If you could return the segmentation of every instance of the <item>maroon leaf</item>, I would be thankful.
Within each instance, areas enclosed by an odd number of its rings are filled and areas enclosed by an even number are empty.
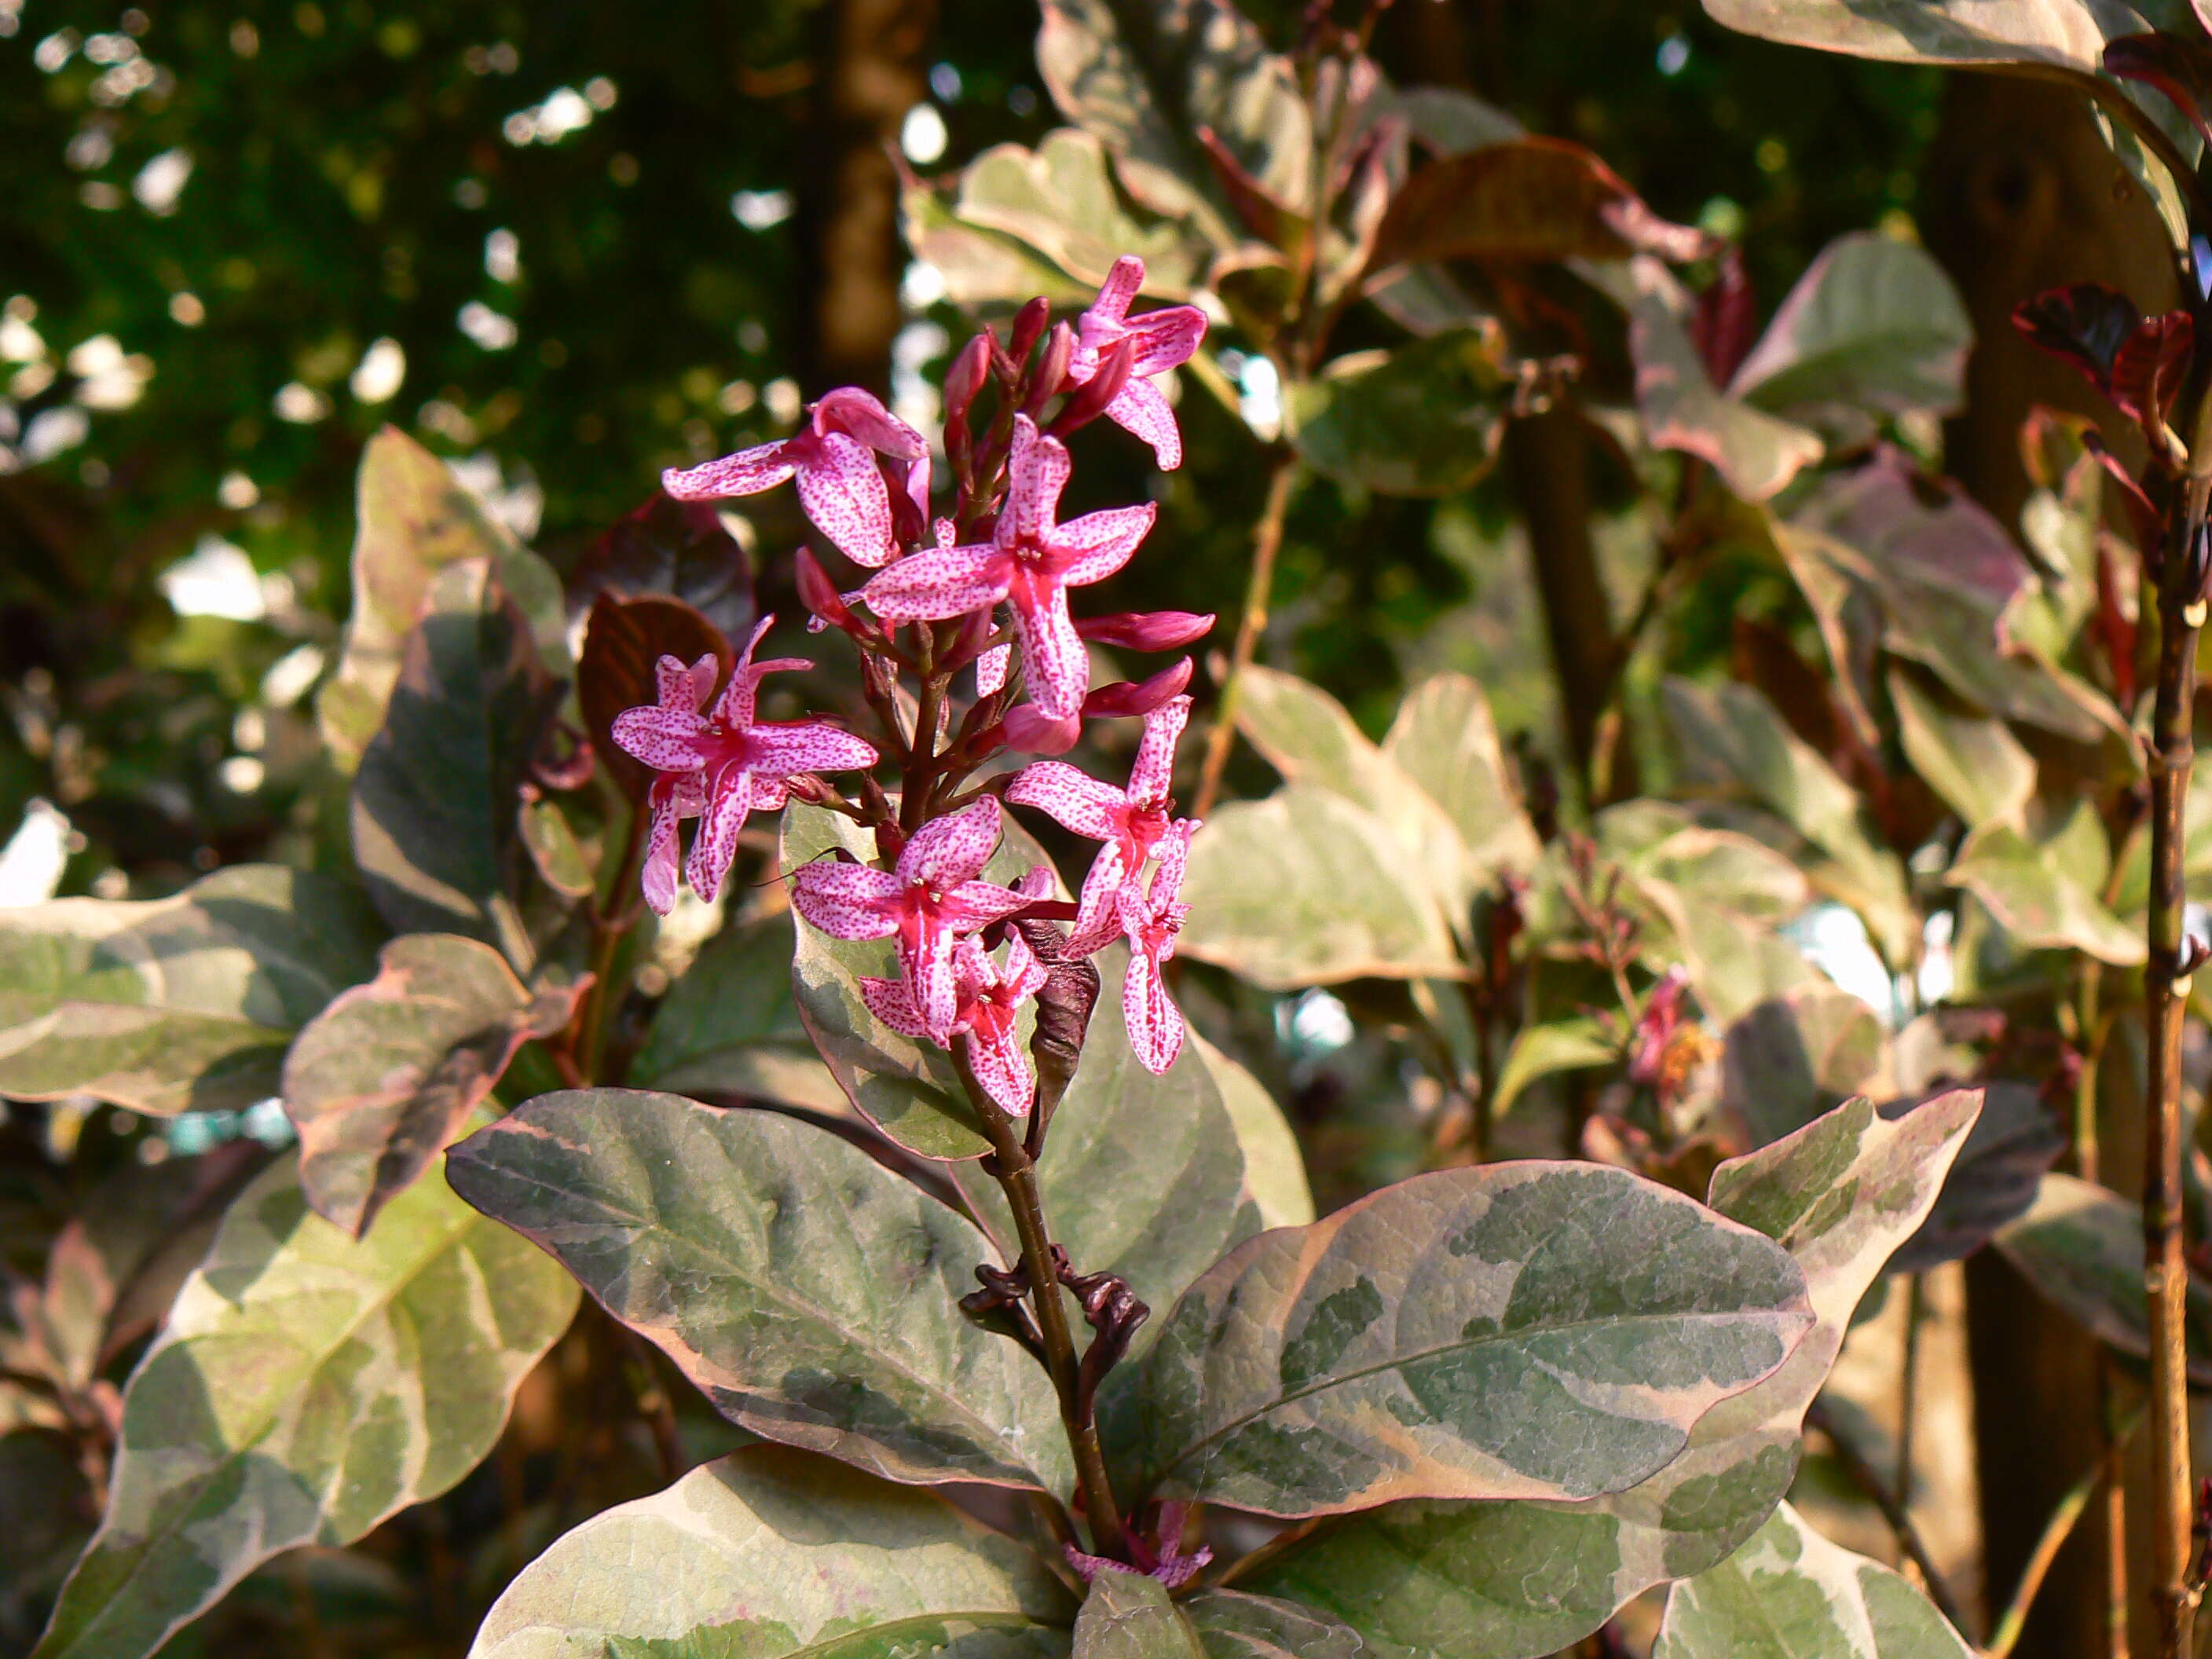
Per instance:
[[[2143,319],[2115,355],[2111,368],[2108,393],[2114,405],[2141,424],[2154,450],[2166,450],[2166,416],[2191,362],[2194,327],[2187,312],[2176,311]]]
[[[593,600],[579,670],[579,698],[591,744],[617,783],[633,799],[641,799],[653,774],[615,744],[610,733],[613,720],[626,709],[657,702],[654,665],[664,653],[688,664],[708,653],[716,656],[726,677],[734,659],[728,640],[705,616],[684,601],[662,595],[626,599],[604,591]]]
[[[1589,149],[1558,138],[1527,137],[1435,161],[1413,173],[1398,192],[1383,220],[1369,271],[1433,260],[1459,258],[1504,263],[1539,263],[1578,257],[1614,260],[1644,251],[1678,262],[1712,251],[1712,240],[1692,228],[1674,224],[1654,213],[1629,185]]]
[[[2150,33],[2122,36],[2106,44],[2103,59],[2106,69],[2113,76],[2149,85],[2171,100],[2208,143],[2212,143],[2212,123],[2208,123],[2206,109],[2212,101],[2212,45],[2174,35]]]
[[[1691,337],[1715,386],[1729,386],[1757,338],[1759,319],[1755,296],[1738,247],[1729,246],[1723,256],[1717,277],[1698,296],[1691,320]]]
[[[2041,349],[2077,367],[2098,390],[2110,394],[2112,362],[2142,320],[2138,309],[2124,295],[2100,283],[2085,283],[2050,289],[2023,302],[2013,311],[2013,325]]]
[[[1998,1082],[1984,1085],[1984,1107],[1920,1230],[1893,1255],[1884,1271],[1892,1273],[1918,1273],[1971,1255],[2033,1203],[2042,1178],[2065,1150],[2069,1142],[2034,1087],[2021,1083]],[[1903,1116],[1929,1096],[1884,1104],[1881,1115],[1892,1121]]]
[[[611,526],[579,563],[568,583],[573,598],[580,605],[605,592],[623,598],[656,595],[683,600],[728,636],[749,634],[757,614],[745,556],[708,502],[679,502],[658,491],[652,498]]]

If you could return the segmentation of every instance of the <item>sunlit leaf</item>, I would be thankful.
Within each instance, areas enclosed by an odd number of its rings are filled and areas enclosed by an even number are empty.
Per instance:
[[[1902,744],[1914,769],[1971,830],[2000,822],[2018,825],[2036,787],[2036,763],[2008,726],[2001,720],[1955,712],[1921,687],[1915,675],[1893,670],[1888,680]]]
[[[1200,1592],[1180,1603],[1181,1610],[1196,1632],[1206,1659],[1354,1659],[1364,1651],[1359,1634],[1319,1611],[1285,1601],[1231,1590],[1216,1589]]]
[[[447,1492],[490,1449],[504,1425],[514,1389],[568,1323],[577,1299],[573,1282],[522,1240],[467,1207],[434,1176],[400,1194],[360,1243],[311,1212],[289,1163],[278,1163],[241,1194],[129,1384],[112,1490],[103,1524],[70,1579],[37,1652],[40,1659],[135,1659],[150,1654],[264,1560],[299,1544],[347,1545],[404,1507]]]
[[[772,1113],[712,1109],[672,1095],[595,1089],[542,1096],[453,1150],[448,1176],[464,1199],[537,1243],[576,1276],[611,1315],[659,1345],[729,1418],[761,1436],[833,1455],[889,1479],[919,1483],[964,1480],[1065,1491],[1070,1484],[1068,1454],[1049,1382],[1021,1347],[959,1316],[956,1304],[996,1253],[971,1224],[829,1131]]]
[[[292,1035],[341,991],[372,973],[379,927],[357,890],[322,876],[272,866],[243,865],[216,871],[173,897],[153,901],[63,900],[0,912],[0,1095],[33,1101],[82,1094],[162,1116],[189,1109],[241,1109],[277,1092],[278,1072]]]
[[[1527,870],[1541,852],[1505,758],[1486,697],[1480,684],[1469,676],[1446,672],[1425,680],[1407,694],[1382,744],[1382,755],[1444,811],[1474,864],[1483,870]]]
[[[1197,1636],[1160,1582],[1145,1576],[1109,1571],[1101,1572],[1091,1585],[1074,1626],[1073,1659],[1206,1659]]]
[[[1881,1092],[1888,1059],[1888,1036],[1883,1022],[1865,1002],[1831,984],[1804,987],[1786,996],[1760,1003],[1735,1020],[1726,1032],[1723,1061],[1723,1103],[1742,1123],[1753,1146],[1765,1146],[1807,1125],[1855,1095]]]
[[[1385,351],[1352,352],[1332,360],[1319,376],[1290,386],[1285,399],[1285,428],[1307,463],[1334,479],[1389,495],[1422,496],[1455,493],[1479,481],[1494,464],[1513,383],[1498,362],[1499,344],[1492,331],[1458,328]]]
[[[2106,870],[2083,866],[2068,856],[2075,839],[2061,834],[2039,842],[1999,821],[1972,836],[1946,874],[1948,883],[1973,893],[2021,945],[2033,949],[2080,950],[2104,962],[2123,966],[2140,964],[2148,954],[2143,933],[2124,921],[2103,902],[2100,892]]]
[[[1172,220],[1141,222],[1121,203],[1104,146],[1092,133],[1064,128],[1049,132],[1033,150],[1014,143],[998,144],[979,154],[962,173],[952,210],[961,222],[1014,238],[1066,273],[1078,284],[1102,284],[1117,258],[1133,253],[1145,260],[1145,292],[1161,299],[1183,301],[1203,283],[1211,251]]]
[[[1245,1164],[1244,1194],[1256,1206],[1262,1227],[1302,1225],[1315,1220],[1315,1208],[1303,1152],[1294,1129],[1282,1109],[1256,1077],[1193,1029],[1186,1036],[1212,1077],[1233,1127]]]

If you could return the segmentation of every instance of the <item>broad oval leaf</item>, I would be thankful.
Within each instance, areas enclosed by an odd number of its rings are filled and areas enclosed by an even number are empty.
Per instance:
[[[1808,1124],[1855,1095],[1887,1093],[1883,1085],[1890,1058],[1888,1033],[1869,1004],[1832,985],[1823,982],[1760,1003],[1737,1018],[1726,1031],[1723,1060],[1723,1104],[1741,1125],[1752,1146],[1768,1145]]]
[[[2069,857],[2075,838],[2063,835],[2039,842],[1999,821],[1971,836],[1946,875],[1947,883],[1972,893],[2022,948],[2078,950],[2106,963],[2125,967],[2142,964],[2148,954],[2144,934],[2112,913],[2098,891],[2107,872],[2079,866]]]
[[[291,1036],[344,988],[368,976],[380,928],[357,890],[325,877],[274,866],[248,865],[218,870],[171,898],[147,902],[70,898],[0,913],[0,1095],[37,1101],[85,1093],[122,1107],[165,1116],[188,1109],[240,1109],[277,1092],[279,1069]]]
[[[1243,1154],[1246,1194],[1256,1207],[1262,1227],[1303,1225],[1316,1218],[1302,1149],[1292,1127],[1279,1104],[1255,1076],[1193,1029],[1186,1036],[1212,1076]]]
[[[633,1085],[689,1095],[747,1095],[835,1114],[849,1112],[849,1103],[822,1059],[799,1017],[792,984],[793,920],[776,915],[726,926],[709,939],[657,1008],[644,1044],[631,1062],[625,1079]]]
[[[757,609],[746,555],[712,502],[678,501],[659,491],[610,526],[574,567],[568,583],[579,605],[606,596],[622,600],[647,597],[665,600],[691,611],[726,639],[744,637],[757,619]]]
[[[1634,1485],[1674,1458],[1705,1412],[1776,1370],[1811,1323],[1802,1275],[1785,1253],[1750,1231],[1629,1172],[1584,1164],[1529,1163],[1441,1171],[1401,1182],[1305,1228],[1276,1230],[1242,1245],[1200,1279],[1171,1313],[1144,1365],[1110,1378],[1102,1406],[1102,1427],[1130,1493],[1186,1496],[1283,1516],[1321,1515],[1413,1498],[1584,1498]]]
[[[1451,329],[1392,349],[1347,354],[1331,362],[1319,377],[1292,385],[1285,401],[1285,429],[1306,463],[1335,480],[1394,495],[1424,496],[1452,494],[1478,482],[1493,465],[1514,380],[1498,362],[1498,341],[1488,330]]]
[[[1141,222],[1123,206],[1104,145],[1091,133],[1063,127],[1046,134],[1033,151],[1016,143],[1000,143],[982,151],[962,173],[953,210],[961,222],[1018,240],[1079,283],[1103,284],[1117,258],[1133,253],[1145,260],[1144,292],[1160,298],[1182,301],[1202,284],[1212,251],[1178,221]]]
[[[591,605],[578,671],[578,704],[596,757],[633,802],[641,801],[655,775],[612,739],[613,721],[629,708],[658,702],[657,665],[660,656],[670,655],[688,665],[708,655],[719,659],[718,685],[734,661],[729,639],[700,612],[683,601],[659,593],[626,597],[616,591],[599,591]]]
[[[1097,1573],[1084,1601],[1074,1627],[1073,1659],[1207,1659],[1195,1633],[1162,1583],[1149,1577],[1109,1569]]]
[[[968,1480],[1065,1492],[1072,1478],[1055,1401],[1042,1371],[1018,1346],[963,1317],[956,1305],[995,1251],[975,1226],[827,1130],[768,1112],[714,1109],[672,1095],[601,1089],[543,1095],[451,1151],[447,1176],[466,1201],[517,1230],[567,1267],[616,1318],[659,1346],[727,1417],[763,1437],[834,1455],[890,1480],[918,1483]]]
[[[1414,1502],[1394,1504],[1328,1526],[1252,1576],[1245,1587],[1325,1610],[1360,1632],[1370,1652],[1393,1659],[1536,1659],[1577,1642],[1652,1583],[1705,1571],[1725,1559],[1764,1522],[1791,1484],[1803,1414],[1831,1370],[1853,1312],[1891,1255],[1923,1222],[1978,1111],[1978,1095],[1961,1091],[1930,1101],[1892,1122],[1859,1100],[1716,1172],[1711,1196],[1716,1209],[1766,1234],[1785,1248],[1802,1270],[1816,1322],[1777,1373],[1706,1413],[1682,1454],[1654,1477],[1626,1492],[1579,1504]]]
[[[1922,1592],[1895,1571],[1822,1538],[1785,1502],[1755,1536],[1723,1563],[1671,1585],[1653,1659],[1798,1659],[1814,1654],[1831,1659],[1972,1659],[1975,1652]]]
[[[663,1492],[605,1511],[563,1536],[515,1578],[489,1612],[470,1651],[471,1659],[884,1659],[894,1653],[930,1659],[1065,1659],[1073,1604],[1057,1577],[1024,1547],[983,1527],[937,1494],[890,1484],[787,1448],[755,1445],[692,1471]]]
[[[1992,1082],[1983,1087],[1983,1109],[1950,1170],[1936,1204],[1919,1230],[1893,1255],[1885,1271],[1890,1273],[1920,1273],[1971,1255],[2033,1205],[2047,1172],[2068,1148],[2068,1138],[2037,1087],[2017,1082]],[[1899,1102],[1881,1108],[1885,1116],[1896,1116],[1911,1109],[1911,1102]]]
[[[1472,863],[1486,872],[1501,868],[1523,871],[1534,865],[1541,848],[1522,806],[1486,696],[1479,682],[1463,674],[1443,672],[1423,682],[1406,696],[1382,748],[1384,757],[1438,805],[1456,830]]]
[[[491,947],[456,934],[411,934],[385,945],[375,978],[340,995],[305,1028],[286,1057],[283,1082],[284,1109],[300,1133],[303,1182],[313,1209],[357,1237],[366,1232],[380,1207],[416,1180],[495,1086],[524,1042],[565,1027],[589,978],[532,991]]]
[[[1354,1659],[1366,1650],[1358,1632],[1315,1609],[1278,1599],[1232,1590],[1214,1589],[1200,1592],[1180,1603],[1181,1610],[1198,1636],[1206,1659]]]
[[[514,1389],[569,1322],[577,1301],[574,1283],[521,1240],[462,1203],[440,1178],[420,1182],[392,1202],[366,1239],[357,1242],[310,1212],[289,1159],[269,1170],[240,1196],[128,1385],[112,1491],[104,1522],[71,1575],[37,1651],[40,1659],[137,1659],[150,1654],[264,1560],[299,1544],[347,1545],[404,1507],[445,1492],[476,1466],[500,1436]]]
[[[2019,826],[2036,787],[2036,762],[2004,722],[1984,715],[1953,712],[1921,685],[1916,675],[1893,668],[1888,683],[1903,748],[1915,771],[1960,818],[1969,831],[2000,822]]]

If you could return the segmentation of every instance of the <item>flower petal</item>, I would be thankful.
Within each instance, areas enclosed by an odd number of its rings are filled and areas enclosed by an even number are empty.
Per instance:
[[[1153,447],[1157,465],[1163,471],[1176,470],[1183,458],[1179,430],[1173,410],[1165,396],[1152,380],[1133,374],[1106,409],[1107,416]]]
[[[1157,520],[1157,505],[1147,503],[1141,506],[1103,510],[1087,514],[1056,528],[1052,538],[1054,550],[1060,556],[1060,580],[1066,586],[1084,586],[1103,580],[1123,568]]]
[[[1139,806],[1161,807],[1170,797],[1176,745],[1189,718],[1193,700],[1186,695],[1171,698],[1146,716],[1128,787],[1127,799]]]
[[[1122,931],[1121,898],[1132,876],[1123,844],[1118,838],[1108,841],[1097,853],[1085,881],[1075,920],[1067,941],[1068,953],[1074,956],[1090,956]]]
[[[704,696],[696,690],[702,671],[705,672],[707,690],[711,690],[714,680],[719,674],[719,665],[710,653],[689,667],[674,655],[662,654],[654,665],[659,706],[696,714]]]
[[[860,981],[862,1000],[871,1012],[884,1024],[907,1036],[920,1038],[928,1036],[907,981],[862,976]]]
[[[868,581],[860,596],[880,619],[890,623],[941,619],[963,615],[1006,599],[1011,563],[994,545],[984,544],[923,550],[902,559]]]
[[[1136,342],[1131,372],[1133,378],[1148,377],[1171,370],[1187,362],[1194,353],[1207,331],[1205,313],[1192,306],[1173,306],[1155,310],[1127,322],[1124,336]]]
[[[896,556],[887,487],[872,451],[856,440],[836,431],[820,436],[798,471],[800,505],[817,529],[855,562],[872,568],[883,566]]]
[[[946,892],[976,878],[995,848],[1000,835],[1000,808],[995,797],[985,795],[963,810],[930,820],[915,831],[896,862],[898,880]]]
[[[1051,720],[1066,720],[1079,715],[1089,683],[1089,657],[1073,626],[1064,591],[1056,584],[1038,583],[1024,604],[1017,599],[1015,615],[1031,698],[1041,713]]]
[[[1038,961],[1018,930],[1009,934],[1006,959],[1000,975],[1000,985],[1015,1003],[1032,998],[1048,978],[1048,970]]]
[[[979,655],[975,665],[977,695],[979,698],[993,696],[1004,689],[1009,672],[1012,648],[1010,644],[989,647]]]
[[[1166,1073],[1179,1054],[1183,1041],[1183,1022],[1179,1011],[1169,995],[1158,960],[1142,947],[1133,946],[1122,989],[1125,1026],[1133,1051],[1141,1065],[1156,1075]]]
[[[685,871],[690,884],[702,901],[711,901],[728,873],[735,858],[739,833],[752,807],[749,775],[740,764],[724,766],[714,779],[708,803],[695,836]]]
[[[954,969],[955,934],[941,922],[932,919],[909,934],[901,935],[900,956],[925,1035],[940,1046],[948,1046],[960,1010]]]
[[[803,865],[792,880],[792,903],[804,919],[823,933],[848,940],[885,938],[898,932],[905,884],[890,873],[859,865],[819,860]]]
[[[996,539],[1002,548],[1020,542],[1037,543],[1048,536],[1054,523],[1059,499],[1073,468],[1067,449],[1059,440],[1041,434],[1027,416],[1017,415],[1011,452],[1008,495]]]
[[[976,1079],[992,1099],[1012,1117],[1026,1117],[1035,1103],[1035,1083],[1029,1057],[1018,1041],[1011,1018],[970,1029],[967,1055]]]
[[[678,830],[681,814],[677,793],[673,788],[664,789],[657,784],[650,794],[651,811],[647,839],[641,868],[641,883],[647,902],[656,915],[665,917],[672,910],[678,889]]]
[[[813,425],[817,434],[846,434],[875,451],[907,462],[927,459],[929,453],[927,442],[911,426],[890,413],[875,395],[857,387],[841,387],[828,392],[815,406]]]
[[[714,500],[758,493],[791,479],[796,468],[783,457],[783,443],[774,442],[738,452],[691,469],[669,469],[662,475],[661,486],[665,494],[678,501]]]
[[[697,714],[681,708],[641,706],[618,714],[610,726],[611,734],[618,747],[647,766],[660,771],[677,772],[697,769],[702,763],[696,739],[704,725]]]
[[[1094,779],[1067,763],[1047,760],[1027,765],[1005,793],[1007,802],[1042,810],[1066,829],[1096,840],[1109,840],[1119,833],[1119,823],[1113,809],[1128,805],[1124,793]]]
[[[968,881],[950,890],[939,912],[947,918],[950,926],[963,933],[979,930],[1006,917],[1036,902],[1025,892],[981,881]]]
[[[1087,335],[1096,325],[1113,325],[1117,331],[1127,313],[1127,308],[1141,290],[1146,271],[1142,258],[1127,253],[1116,258],[1091,306],[1079,319],[1079,327]]]
[[[751,763],[759,770],[781,777],[819,771],[860,769],[873,767],[878,758],[876,750],[866,741],[824,720],[812,720],[791,722],[770,722],[755,726],[749,735],[748,750]]]

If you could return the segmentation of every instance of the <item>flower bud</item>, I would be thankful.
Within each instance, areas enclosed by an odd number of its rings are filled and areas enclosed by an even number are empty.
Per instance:
[[[1100,362],[1096,373],[1073,392],[1049,428],[1053,435],[1063,437],[1097,419],[1122,392],[1132,373],[1136,340],[1126,337],[1111,347]]]
[[[1045,402],[1060,391],[1073,356],[1076,342],[1074,332],[1066,323],[1055,325],[1045,343],[1028,381],[1022,404],[1023,412],[1034,416]]]
[[[1217,619],[1213,615],[1171,611],[1111,613],[1094,617],[1077,618],[1073,625],[1079,638],[1110,647],[1148,652],[1176,649],[1190,645],[1209,633]]]
[[[1191,678],[1194,664],[1188,656],[1140,682],[1118,682],[1095,689],[1086,696],[1083,707],[1083,715],[1094,718],[1118,718],[1146,715],[1182,692]]]
[[[947,429],[957,425],[964,426],[971,404],[989,376],[995,337],[988,330],[972,337],[949,367],[944,383],[944,409]]]
[[[893,535],[902,550],[928,540],[927,498],[930,462],[927,454],[909,463],[886,459],[878,464],[884,475],[891,514]]]
[[[894,819],[887,819],[876,824],[873,834],[879,857],[887,861],[894,862],[904,849],[908,837]]]
[[[939,661],[939,666],[945,671],[956,670],[965,665],[981,653],[995,629],[995,621],[992,608],[985,607],[962,617],[952,642]]]
[[[1019,751],[1050,756],[1063,754],[1073,748],[1080,734],[1081,717],[1074,714],[1057,722],[1043,715],[1033,704],[1024,704],[1008,712],[1002,724],[1002,734],[1006,745]]]
[[[802,545],[795,554],[794,567],[797,589],[801,600],[813,617],[824,623],[850,631],[857,621],[811,549]]]
[[[1026,303],[1017,314],[1011,326],[1006,354],[1018,374],[1050,319],[1050,305],[1045,298],[1037,297]]]

